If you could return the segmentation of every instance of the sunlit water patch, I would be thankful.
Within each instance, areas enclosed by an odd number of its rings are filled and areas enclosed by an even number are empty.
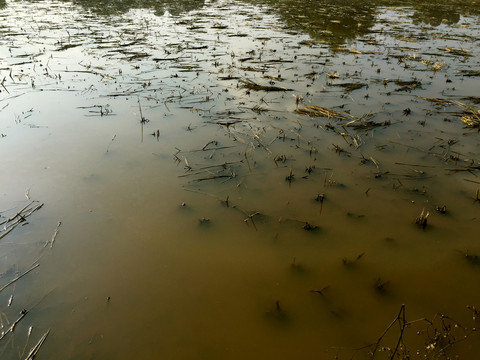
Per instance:
[[[116,358],[221,359],[313,357],[332,358],[412,356],[431,358],[478,353],[479,248],[478,239],[480,199],[478,127],[479,25],[475,10],[437,22],[438,14],[419,16],[418,7],[374,2],[356,13],[354,29],[338,4],[315,23],[304,20],[289,6],[225,1],[165,4],[137,3],[135,7],[83,2],[0,2],[0,162],[2,167],[0,221],[0,352],[2,358],[25,358],[38,352],[38,358]]]

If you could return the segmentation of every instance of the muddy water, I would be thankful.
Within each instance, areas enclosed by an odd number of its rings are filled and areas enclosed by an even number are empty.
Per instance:
[[[397,354],[431,358],[458,355],[468,359],[480,351],[475,316],[479,306],[479,159],[478,116],[479,26],[477,5],[427,7],[385,2],[330,4],[307,11],[308,2],[166,2],[160,6],[148,1],[118,7],[108,2],[0,2],[0,145],[1,183],[0,286],[0,325],[6,334],[0,341],[1,359],[25,358],[48,330],[37,358],[88,359],[164,358],[168,359],[327,358],[389,358],[401,334],[396,325],[374,346],[405,303],[407,322],[425,318],[406,327]],[[414,223],[422,212],[429,213],[424,229]],[[8,333],[23,308],[29,312]],[[22,209],[42,205],[30,214]]]

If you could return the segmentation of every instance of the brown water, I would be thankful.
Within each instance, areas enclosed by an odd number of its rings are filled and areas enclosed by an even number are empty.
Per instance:
[[[163,3],[145,1],[117,7],[112,2],[0,1],[0,224],[0,283],[0,287],[40,264],[0,292],[0,325],[5,333],[24,308],[29,312],[0,341],[0,359],[24,359],[45,333],[50,331],[38,354],[38,359],[205,359],[370,358],[378,339],[405,304],[407,322],[427,317],[406,328],[402,338],[411,358],[474,358],[480,351],[475,309],[480,309],[479,177],[479,126],[467,127],[460,118],[469,105],[477,109],[479,90],[479,24],[477,4],[432,8],[385,2],[334,4],[308,11],[309,2],[212,1]],[[4,225],[33,200],[45,204],[6,234]],[[375,358],[389,358],[400,335],[397,325],[387,333]],[[345,119],[303,115],[306,104],[340,112]],[[423,210],[430,213],[424,230],[414,222]]]

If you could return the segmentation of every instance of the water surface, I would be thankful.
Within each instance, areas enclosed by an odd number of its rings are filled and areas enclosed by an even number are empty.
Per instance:
[[[405,304],[407,322],[424,318],[405,329],[397,355],[432,359],[458,355],[467,359],[479,352],[476,314],[479,307],[479,165],[478,117],[479,35],[478,4],[441,3],[433,8],[422,3],[374,2],[277,2],[254,0],[173,2],[0,1],[0,150],[1,178],[0,286],[12,283],[0,291],[0,325],[5,333],[24,308],[29,312],[0,341],[1,358],[23,359],[48,330],[48,336],[38,352],[38,358],[87,359],[165,358],[169,359],[340,358],[390,358],[400,334],[397,326],[391,329],[375,349],[376,342]],[[415,224],[417,218],[428,213],[426,226]]]

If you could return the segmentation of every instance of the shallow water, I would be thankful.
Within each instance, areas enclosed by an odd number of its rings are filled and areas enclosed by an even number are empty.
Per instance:
[[[1,359],[25,358],[46,331],[50,330],[37,358],[85,359],[164,358],[168,359],[323,358],[367,358],[381,335],[405,304],[407,322],[427,317],[405,329],[403,341],[412,358],[470,357],[480,351],[475,317],[479,304],[479,156],[478,126],[469,127],[460,120],[467,106],[478,108],[479,35],[478,6],[474,3],[452,8],[442,2],[435,11],[420,4],[381,2],[327,4],[308,10],[309,2],[221,1],[132,3],[71,1],[7,1],[0,11],[0,205],[2,227],[28,204],[45,204],[0,238],[0,287],[40,264],[0,291],[1,331],[6,332],[23,308],[29,311],[0,341]],[[381,342],[376,358],[388,358],[397,343],[400,331],[395,326]],[[339,113],[342,119],[304,114],[312,104]],[[430,212],[424,230],[414,223],[422,212]]]

